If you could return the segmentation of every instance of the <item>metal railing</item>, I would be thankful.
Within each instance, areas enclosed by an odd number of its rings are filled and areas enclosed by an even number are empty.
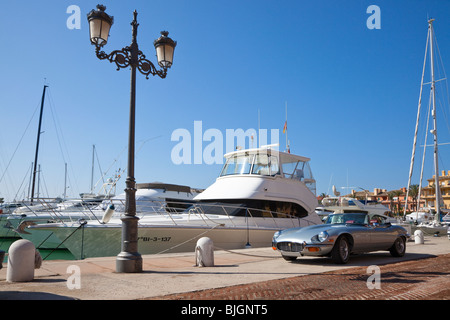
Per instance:
[[[166,217],[172,221],[173,225],[180,225],[184,220],[179,218],[183,217],[190,221],[195,216],[206,225],[214,227],[227,223],[234,227],[243,227],[242,220],[238,223],[236,218],[245,218],[244,222],[248,227],[257,228],[268,226],[268,220],[271,220],[271,227],[278,228],[297,227],[301,225],[301,221],[306,225],[316,224],[307,217],[309,216],[302,217],[294,216],[287,213],[255,208],[251,208],[241,205],[209,203],[208,202],[176,201],[148,200],[137,200],[136,207],[136,215],[140,220],[141,225],[148,223],[145,218],[149,217],[162,216]],[[28,216],[32,216],[38,219],[47,215],[53,218],[55,221],[63,223],[71,223],[79,221],[80,219],[96,221],[100,223],[103,215],[110,204],[114,204],[115,212],[112,218],[120,218],[120,215],[124,213],[125,207],[125,199],[109,199],[99,203],[94,203],[77,199],[73,199],[63,202],[48,198],[39,198],[34,201],[39,203],[39,207],[24,203],[22,207],[28,209],[19,213],[14,213],[14,215],[26,214]],[[77,204],[75,206],[64,206],[71,203]],[[114,221],[120,223],[118,219]]]

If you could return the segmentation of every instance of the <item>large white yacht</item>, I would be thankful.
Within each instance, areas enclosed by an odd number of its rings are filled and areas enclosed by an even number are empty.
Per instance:
[[[45,249],[64,248],[66,247],[50,230],[36,229],[28,229],[27,226],[45,223],[54,223],[52,224],[77,222],[80,220],[103,223],[108,219],[119,218],[121,214],[125,211],[125,193],[103,201],[94,205],[83,199],[74,199],[63,202],[51,209],[47,206],[43,206],[47,210],[34,211],[30,210],[25,214],[12,214],[7,217],[8,226],[13,230],[15,234],[34,243],[37,248]],[[159,182],[141,183],[136,185],[136,209],[138,214],[148,214],[152,212],[159,212],[163,208],[169,206],[172,212],[179,212],[184,210],[194,202],[194,197],[199,194],[202,190],[192,188],[188,186],[163,183]]]
[[[321,223],[320,219],[313,209],[318,205],[315,195],[315,183],[309,165],[309,158],[302,157],[268,148],[257,148],[237,151],[225,154],[226,162],[220,175],[212,185],[194,198],[197,202],[182,213],[176,213],[166,209],[154,214],[139,214],[138,243],[138,251],[142,254],[150,254],[194,251],[196,242],[202,237],[209,237],[213,242],[216,249],[232,249],[270,246],[274,232],[283,229]],[[117,255],[121,250],[121,221],[113,218],[107,223],[102,224],[96,221],[86,221],[74,223],[54,224],[44,224],[27,227],[31,229],[52,230],[72,253],[77,258]]]

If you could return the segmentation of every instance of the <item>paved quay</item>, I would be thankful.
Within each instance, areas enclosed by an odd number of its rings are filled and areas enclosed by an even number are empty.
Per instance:
[[[269,248],[259,248],[228,251],[216,251],[214,255],[215,267],[195,267],[195,252],[189,253],[150,255],[143,255],[143,273],[127,274],[115,272],[115,257],[95,258],[72,261],[44,261],[40,269],[36,269],[34,280],[30,282],[19,282],[11,283],[6,281],[7,263],[3,263],[3,267],[0,271],[0,300],[7,300],[115,300],[162,299],[166,296],[234,286],[267,282],[273,280],[318,274],[360,267],[365,270],[372,265],[383,265],[450,254],[450,240],[446,237],[425,237],[425,244],[416,244],[412,241],[408,241],[406,255],[401,258],[394,258],[387,252],[376,252],[352,257],[347,265],[335,265],[327,258],[302,257],[293,262],[284,261],[277,252]]]

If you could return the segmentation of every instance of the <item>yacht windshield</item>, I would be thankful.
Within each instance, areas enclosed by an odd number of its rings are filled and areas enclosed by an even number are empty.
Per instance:
[[[307,187],[315,194],[316,192],[316,182],[313,177],[312,172],[309,165],[309,162],[305,161],[297,160],[293,160],[289,161],[283,161],[282,168],[285,178],[292,179],[304,182]]]
[[[274,175],[279,173],[278,157],[264,153],[256,154],[255,161],[252,171],[253,174],[266,175]]]
[[[241,174],[253,174],[260,175],[273,176],[280,173],[278,157],[265,153],[250,154],[246,153],[244,154],[235,155],[227,159],[220,176],[234,175]]]
[[[254,155],[244,154],[243,155],[239,155],[228,158],[220,175],[221,176],[240,174],[249,174],[250,172],[253,156]]]
[[[329,224],[354,224],[363,225],[368,224],[368,218],[367,214],[363,213],[335,213],[337,214],[333,214],[329,215],[326,223]]]

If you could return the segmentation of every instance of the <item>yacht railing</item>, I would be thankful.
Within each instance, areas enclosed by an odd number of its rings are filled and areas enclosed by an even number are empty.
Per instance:
[[[241,227],[244,225],[236,223],[236,217],[245,219],[246,226],[250,228],[262,228],[268,223],[261,223],[264,221],[271,220],[274,227],[286,228],[290,226],[297,227],[301,225],[300,220],[309,225],[314,224],[307,216],[303,217],[294,216],[287,213],[279,212],[256,208],[250,208],[238,205],[210,203],[206,202],[196,203],[189,201],[137,200],[136,207],[136,215],[140,220],[140,225],[145,224],[145,217],[162,216],[167,217],[175,225],[180,225],[179,215],[186,214],[189,222],[192,216],[196,216],[201,219],[205,225],[214,227],[227,224],[234,227]],[[25,203],[22,205],[28,210],[21,213],[38,218],[44,214],[51,216],[55,221],[63,223],[71,223],[79,221],[81,219],[101,222],[103,215],[110,204],[114,204],[115,210],[113,218],[116,223],[120,223],[119,216],[125,212],[125,199],[113,199],[105,200],[101,203],[94,203],[79,201],[83,199],[70,199],[78,206],[65,208],[61,201],[57,202],[57,199],[43,198],[35,199],[40,205],[40,209]],[[289,221],[289,223],[279,223]],[[20,215],[19,212],[14,215]]]
[[[72,199],[64,201],[58,198],[35,198],[33,204],[23,201],[21,202],[21,206],[14,211],[11,215],[17,217],[33,217],[38,219],[41,218],[49,218],[55,220],[55,222],[62,222],[69,219],[70,220],[83,218],[90,219],[94,219],[98,220],[99,213],[94,210],[98,203],[87,201],[80,199]]]
[[[162,211],[154,212],[160,214],[167,215],[175,225],[179,225],[178,219],[171,216],[174,215],[183,213],[188,215],[188,221],[190,221],[191,216],[195,215],[201,219],[206,225],[213,226],[224,224],[224,220],[214,221],[219,217],[226,217],[226,221],[230,223],[233,227],[238,227],[234,218],[237,217],[245,218],[248,226],[257,228],[264,227],[260,222],[265,221],[268,219],[272,220],[274,226],[282,226],[278,224],[282,221],[289,221],[292,227],[296,227],[300,225],[300,220],[306,222],[307,225],[315,224],[315,222],[309,221],[308,216],[302,217],[298,217],[285,213],[272,211],[263,209],[243,207],[238,205],[209,203],[205,202],[192,204],[189,208],[182,212],[172,209],[175,208],[181,208],[187,204],[184,202],[177,202],[169,201],[169,202],[160,203]],[[139,217],[145,218],[149,213],[145,213]],[[245,210],[244,212],[239,212],[239,216],[233,213]],[[264,220],[256,219],[258,218],[263,218]],[[282,218],[282,220],[277,220],[277,218]],[[282,228],[286,228],[285,224]]]

